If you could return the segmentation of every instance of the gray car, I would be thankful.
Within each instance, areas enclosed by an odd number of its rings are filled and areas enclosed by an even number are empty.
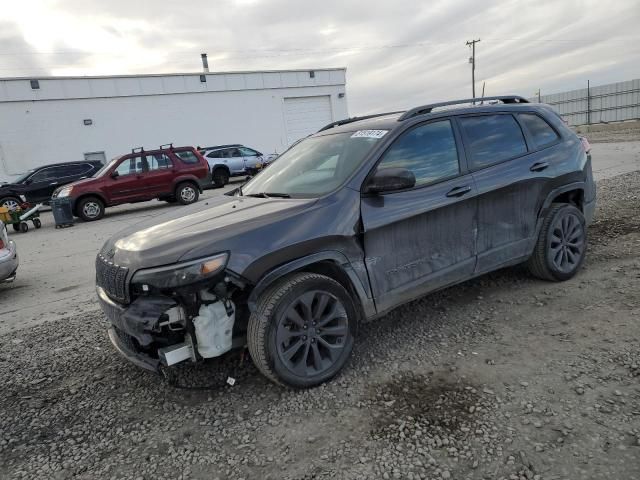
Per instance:
[[[270,166],[240,188],[189,208],[188,214],[154,218],[120,232],[105,243],[96,260],[98,298],[111,326],[109,334],[116,348],[133,363],[155,371],[185,360],[196,362],[218,356],[232,348],[246,345],[257,368],[272,381],[292,387],[310,387],[328,380],[345,366],[353,348],[358,323],[374,319],[413,299],[497,269],[524,262],[534,276],[549,281],[569,281],[579,270],[586,255],[587,229],[597,202],[589,149],[549,106],[529,103],[521,97],[505,96],[483,100],[499,100],[494,105],[466,100],[419,106],[408,110],[331,123],[286,151]]]
[[[2,221],[0,221],[0,283],[14,281],[19,264],[19,260],[15,243],[8,238],[8,233],[6,227]]]

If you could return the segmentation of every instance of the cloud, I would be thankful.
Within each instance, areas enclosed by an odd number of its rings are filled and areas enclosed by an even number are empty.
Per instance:
[[[28,7],[13,1],[3,16],[8,19],[0,37],[0,52],[24,52],[4,64],[0,75],[20,75],[42,70],[55,74],[104,74],[196,71],[200,69],[199,52],[208,52],[212,70],[307,68],[347,66],[347,90],[350,114],[360,114],[405,108],[419,103],[471,96],[469,54],[465,41],[478,37],[476,78],[478,93],[486,81],[486,94],[517,93],[529,96],[539,89],[546,93],[582,87],[588,78],[594,84],[625,80],[640,77],[640,34],[637,28],[640,13],[635,0],[604,2],[598,0],[530,1],[471,0],[418,2],[406,0],[385,1],[375,0],[363,1],[325,0],[318,2],[287,0],[149,0],[133,2],[129,0],[33,0]],[[43,56],[43,50],[57,53]]]

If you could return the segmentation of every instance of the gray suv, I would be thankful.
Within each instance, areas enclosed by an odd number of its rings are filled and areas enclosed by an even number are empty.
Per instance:
[[[593,215],[596,195],[587,143],[583,143],[550,107],[515,96],[501,96],[473,106],[471,100],[425,105],[405,111],[344,120],[330,124],[286,151],[273,164],[239,189],[190,207],[190,215],[156,218],[118,233],[105,244],[96,260],[98,297],[111,326],[108,333],[115,347],[134,364],[157,372],[181,361],[197,362],[246,345],[255,364],[266,377],[280,384],[304,389],[329,380],[345,366],[352,351],[358,323],[374,319],[400,305],[434,291],[506,266],[525,262],[534,276],[551,281],[569,280],[577,273],[586,255],[587,227]]]

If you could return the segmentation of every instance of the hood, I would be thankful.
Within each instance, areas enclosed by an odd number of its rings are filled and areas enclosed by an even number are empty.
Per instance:
[[[7,183],[1,183],[0,186],[0,193],[9,193],[13,192],[20,193],[24,192],[25,188],[25,185],[21,184]]]
[[[83,184],[92,182],[96,181],[97,177],[90,177],[82,179],[63,185],[56,190],[60,190],[63,188],[78,186]]]
[[[234,237],[272,223],[280,218],[289,217],[315,203],[317,199],[289,199],[240,197],[222,195],[188,207],[173,207],[169,212],[134,225],[118,233],[104,244],[102,254],[112,254],[114,263],[134,270],[170,264],[188,259],[190,251],[196,249],[200,252],[204,249],[211,255],[223,251]]]

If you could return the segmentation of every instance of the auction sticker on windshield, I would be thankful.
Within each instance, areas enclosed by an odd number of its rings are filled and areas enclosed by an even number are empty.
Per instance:
[[[387,132],[388,134],[388,130],[360,130],[351,135],[351,138],[373,138],[377,139],[382,138]]]

